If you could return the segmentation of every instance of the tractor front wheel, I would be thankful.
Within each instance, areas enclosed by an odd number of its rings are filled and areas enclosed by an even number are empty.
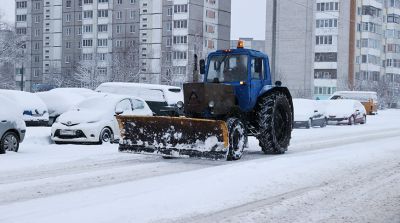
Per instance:
[[[227,120],[229,143],[229,149],[227,157],[228,162],[229,161],[238,160],[242,157],[247,141],[247,135],[246,128],[242,121],[240,119],[234,118],[230,118]]]
[[[259,128],[259,133],[257,137],[259,141],[259,144],[263,152],[267,154],[284,154],[287,150],[290,143],[292,128],[293,128],[292,119],[292,106],[289,100],[285,94],[277,92],[279,93],[273,93],[273,94],[262,97],[259,101],[257,113],[257,120]]]

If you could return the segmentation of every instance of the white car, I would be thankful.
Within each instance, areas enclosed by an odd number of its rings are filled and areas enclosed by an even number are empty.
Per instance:
[[[59,116],[73,107],[82,101],[90,97],[94,96],[98,93],[89,89],[81,88],[58,88],[48,91],[35,93],[44,101],[48,109],[49,115],[49,125],[51,126]]]
[[[45,103],[36,95],[32,93],[22,91],[8,90],[0,90],[0,95],[1,95],[16,103],[20,107],[22,108],[21,114],[23,115],[23,119],[27,126],[47,126],[49,119],[49,115],[47,107]]]
[[[319,110],[317,102],[313,100],[305,99],[293,99],[294,113],[294,124],[293,124],[295,128],[303,127],[308,128],[315,127],[313,126],[325,127],[327,123],[326,118],[323,112]]]
[[[365,108],[359,101],[347,99],[343,99],[339,100],[330,100],[326,110],[328,118],[328,124],[344,124],[353,125],[357,123],[364,124],[367,122],[367,114]]]
[[[95,143],[114,142],[119,140],[119,129],[115,114],[126,115],[151,116],[153,114],[151,110],[144,100],[137,98],[128,96],[107,94],[99,94],[99,96],[89,98],[81,102],[73,108],[59,116],[55,123],[52,126],[51,138],[56,144],[67,143]]]
[[[104,83],[97,87],[96,91],[98,92],[115,94],[130,95],[135,97],[139,97],[145,100],[155,114],[159,116],[175,116],[179,115],[180,111],[176,107],[177,101],[183,101],[183,92],[180,87],[163,85],[159,85],[138,83],[126,83],[113,82],[109,83]]]

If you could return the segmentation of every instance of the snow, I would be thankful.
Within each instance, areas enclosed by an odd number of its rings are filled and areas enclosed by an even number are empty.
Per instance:
[[[314,112],[316,109],[316,102],[312,100],[304,99],[293,99],[294,115],[294,120],[297,121],[307,121],[314,116]]]
[[[400,168],[399,164],[400,150],[400,110],[387,110],[380,111],[378,116],[368,116],[367,125],[345,126],[329,126],[325,128],[299,129],[294,130],[291,145],[287,154],[278,156],[268,156],[261,153],[256,139],[250,136],[248,153],[239,161],[234,162],[179,159],[167,160],[157,157],[118,153],[116,145],[93,146],[85,145],[68,145],[58,146],[49,143],[49,128],[28,128],[25,143],[21,144],[20,153],[8,153],[0,158],[0,222],[12,223],[83,222],[243,222],[399,222]]]
[[[41,117],[37,117],[30,115],[24,115],[23,117],[25,121],[48,119],[48,115],[47,108],[44,102],[36,95],[32,93],[20,91],[10,90],[0,90],[0,95],[2,95],[13,101],[17,104],[22,108],[21,114],[22,114],[26,111],[32,112],[32,114],[36,114],[41,115]]]
[[[330,100],[326,110],[328,116],[344,117],[346,118],[351,116],[355,111],[357,109],[363,109],[363,114],[367,114],[364,107],[359,101],[347,99],[341,99],[339,100]],[[356,108],[356,104],[360,105]]]
[[[36,93],[43,101],[46,105],[49,111],[49,115],[52,117],[56,117],[65,112],[80,102],[90,97],[96,96],[99,94],[92,90],[84,88],[57,88],[49,91]]]
[[[21,112],[22,108],[18,105],[4,96],[0,95],[0,103],[1,107],[0,112],[0,121],[7,120],[7,121],[16,123],[16,127],[19,129],[25,129],[26,127],[24,120],[23,122],[23,117]]]
[[[136,97],[143,98],[145,101],[162,102],[168,101],[166,102],[170,105],[172,105],[179,101],[183,101],[183,93],[179,87],[170,86],[138,83],[124,83],[115,82],[111,83],[103,83],[95,90],[99,92],[109,93],[129,95],[132,95]],[[180,92],[173,92],[178,90]]]
[[[330,98],[331,99],[338,96],[342,97],[344,99],[352,99],[357,100],[361,102],[367,102],[372,99],[376,103],[378,99],[377,92],[361,91],[337,91],[339,92],[335,92]]]

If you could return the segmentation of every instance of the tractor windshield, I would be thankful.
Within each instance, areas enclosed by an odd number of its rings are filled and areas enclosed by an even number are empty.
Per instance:
[[[220,56],[214,56],[210,58],[208,74],[207,78],[207,82],[217,83],[224,82],[235,82],[246,81],[248,77],[248,55],[222,55]]]

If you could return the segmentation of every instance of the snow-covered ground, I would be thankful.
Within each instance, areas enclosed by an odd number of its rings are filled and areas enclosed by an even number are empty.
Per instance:
[[[260,151],[257,140],[251,138],[249,144],[250,150],[240,161],[232,162],[182,159],[165,160],[159,157],[117,153],[117,145],[92,146],[88,145],[54,145],[49,141],[50,128],[28,128],[25,142],[21,145],[19,153],[8,153],[0,158],[0,222],[32,223],[77,222],[267,222],[400,222],[400,110],[386,110],[375,116],[369,116],[367,125],[345,126],[330,126],[326,128],[296,129],[293,133],[292,143],[287,154],[278,156],[263,155]]]

